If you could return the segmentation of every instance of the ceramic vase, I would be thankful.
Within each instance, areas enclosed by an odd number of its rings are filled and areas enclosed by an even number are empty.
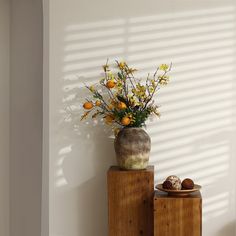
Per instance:
[[[146,169],[148,165],[149,161],[149,156],[151,148],[151,140],[148,134],[141,128],[130,127],[130,128],[126,127],[128,128],[124,128],[120,131],[115,139],[114,144],[117,162],[119,166],[121,169],[130,170],[139,170]]]

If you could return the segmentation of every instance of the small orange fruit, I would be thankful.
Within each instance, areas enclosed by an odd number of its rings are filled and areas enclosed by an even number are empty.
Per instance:
[[[111,110],[115,107],[114,106],[113,104],[109,104],[108,107],[109,110]]]
[[[95,103],[96,106],[100,106],[101,105],[101,101],[99,100],[98,99]]]
[[[122,110],[127,108],[126,104],[123,102],[119,102],[117,106],[118,109]]]
[[[129,117],[123,117],[121,121],[122,124],[126,126],[129,125],[131,121]]]
[[[89,109],[93,108],[93,103],[91,102],[85,102],[83,105],[84,109],[90,110]]]
[[[108,124],[112,123],[114,119],[115,118],[111,115],[107,115],[105,118],[105,122]]]
[[[115,87],[116,83],[115,81],[111,80],[110,80],[106,83],[106,87],[110,89]]]

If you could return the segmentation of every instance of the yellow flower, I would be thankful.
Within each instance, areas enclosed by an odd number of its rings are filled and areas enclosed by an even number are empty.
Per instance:
[[[110,80],[114,80],[115,79],[115,75],[111,72],[107,72],[109,73],[107,74]]]
[[[159,84],[162,85],[167,85],[169,81],[169,77],[167,76],[160,76],[159,79]]]
[[[155,87],[155,83],[156,83],[154,79],[152,79],[151,82],[152,86]]]
[[[150,93],[153,93],[154,92],[154,88],[151,86],[148,88]]]
[[[132,74],[137,71],[137,69],[131,68],[130,67],[127,71],[128,74]]]
[[[142,85],[139,83],[137,85],[137,90],[138,88],[139,92],[143,92],[142,93],[146,91],[146,87]]]
[[[154,111],[155,115],[157,115],[159,118],[161,116],[160,112],[157,110]]]
[[[101,101],[99,100],[98,99],[95,103],[96,106],[100,106],[101,105]]]
[[[118,66],[120,69],[124,69],[126,65],[127,64],[123,61],[118,63]]]
[[[122,88],[123,86],[122,82],[118,80],[117,85],[118,88]]]
[[[93,85],[89,87],[89,89],[91,92],[95,92],[95,89]]]
[[[159,67],[159,69],[164,71],[168,70],[169,66],[170,65],[165,64],[161,64]]]
[[[129,101],[132,105],[136,105],[136,101],[134,96],[130,95],[128,95]]]

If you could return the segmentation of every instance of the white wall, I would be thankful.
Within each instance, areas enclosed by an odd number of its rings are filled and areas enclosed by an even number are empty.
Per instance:
[[[9,72],[9,37],[10,21],[9,0],[0,0],[0,62],[0,122],[0,148],[1,152],[0,157],[0,184],[1,188],[0,199],[0,207],[1,211],[0,218],[0,235],[9,236],[9,85],[10,81]]]
[[[182,177],[190,177],[203,186],[203,236],[235,236],[235,154],[235,103],[236,15],[235,1],[205,0],[196,1],[192,0],[161,1],[153,0],[127,1],[51,0],[49,7],[50,24],[49,29],[49,109],[49,178],[50,236],[106,236],[107,232],[106,170],[114,161],[113,143],[101,125],[82,123],[66,119],[65,108],[68,104],[77,104],[78,100],[82,101],[86,93],[83,88],[83,82],[93,82],[101,71],[99,67],[108,58],[124,58],[145,72],[151,72],[158,63],[173,61],[173,69],[171,85],[160,93],[160,100],[162,116],[161,120],[151,122],[148,127],[152,140],[151,163],[155,165],[157,183],[170,174],[176,174]]]
[[[43,37],[42,0],[12,0],[11,3],[11,105],[11,139],[10,143],[11,151],[11,161],[10,165],[11,177],[10,181],[11,201],[10,215],[11,217],[10,236],[37,236],[41,235],[41,194],[42,172],[41,168],[42,164],[42,104],[43,98],[42,94],[43,78]]]

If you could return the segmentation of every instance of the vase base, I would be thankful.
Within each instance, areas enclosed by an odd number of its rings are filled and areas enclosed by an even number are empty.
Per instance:
[[[144,170],[146,169],[148,165],[148,161],[149,159],[148,155],[143,156],[143,155],[141,156],[132,156],[124,158],[120,157],[117,158],[118,164],[121,169],[130,170]]]

